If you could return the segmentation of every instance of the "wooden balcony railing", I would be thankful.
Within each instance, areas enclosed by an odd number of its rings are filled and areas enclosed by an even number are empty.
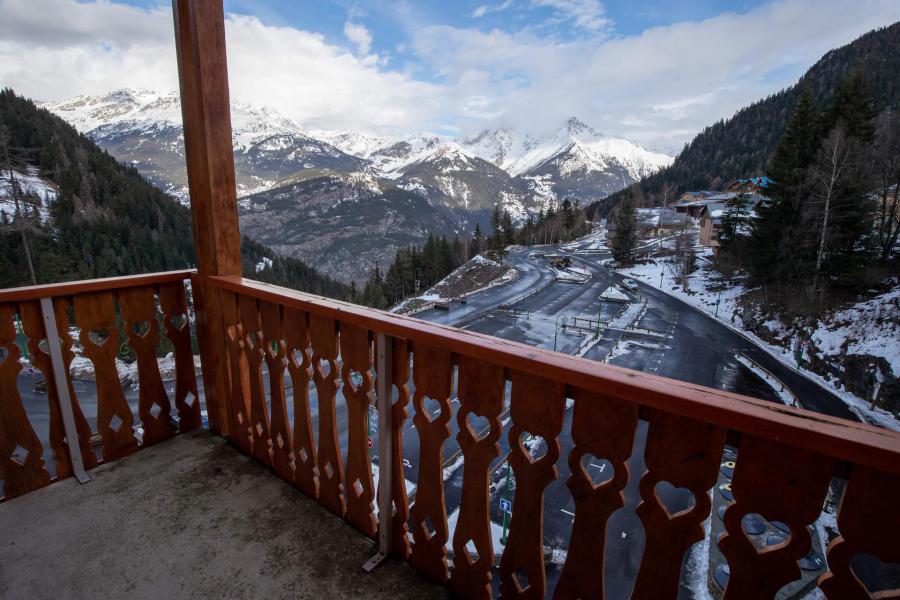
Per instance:
[[[218,423],[235,445],[366,535],[379,539],[383,549],[464,597],[490,598],[495,571],[503,597],[541,598],[548,594],[543,541],[544,490],[558,478],[557,461],[565,459],[572,474],[566,481],[576,508],[566,558],[553,598],[602,598],[607,520],[623,503],[623,491],[632,476],[639,476],[642,501],[637,510],[646,538],[632,598],[675,598],[686,550],[702,538],[725,445],[737,448],[732,494],[718,545],[731,567],[725,598],[769,598],[801,574],[796,562],[810,550],[809,526],[819,517],[833,477],[846,481],[836,521],[841,535],[827,549],[828,570],[818,581],[828,598],[893,597],[897,590],[871,595],[850,565],[856,555],[870,555],[890,564],[900,561],[900,435],[877,428],[645,374],[234,277],[210,277],[222,310],[227,398]],[[74,471],[61,398],[68,396],[82,465],[88,470],[99,462],[91,448],[92,429],[81,409],[67,369],[73,357],[69,326],[79,326],[82,352],[95,366],[97,385],[97,432],[102,442],[101,461],[112,460],[173,435],[177,430],[188,431],[201,425],[184,282],[192,273],[178,272],[0,291],[0,454],[6,499],[46,485],[53,479],[42,461],[43,449],[25,413],[16,385],[21,368],[13,317],[20,317],[34,366],[47,378],[51,445],[60,479]],[[508,432],[509,462],[517,483],[508,539],[496,572],[489,509],[490,470],[498,459],[502,432]],[[455,417],[463,465],[461,501],[452,540],[445,498],[443,448]],[[119,334],[137,358],[140,384],[138,415],[132,415],[115,374]],[[751,512],[789,526],[788,540],[760,550],[742,530],[742,519]],[[418,443],[415,502],[408,501],[402,437],[410,402]],[[170,402],[156,365],[156,345],[163,330],[175,349],[178,383]],[[380,512],[375,509],[376,494],[368,436],[368,413],[377,396],[379,409]],[[689,507],[672,515],[657,491],[663,481],[694,496]],[[627,466],[640,420],[647,423],[643,474],[631,474]],[[614,476],[597,484],[582,465],[585,455],[610,461]],[[51,312],[60,341],[61,369],[55,367],[45,330]],[[523,442],[527,434],[544,438],[547,453],[535,457]],[[338,429],[339,393],[346,401],[347,429]],[[310,385],[317,394],[318,436],[310,409]],[[572,451],[560,457],[560,438],[571,437]],[[287,410],[286,380],[293,388],[293,411]],[[489,424],[480,431],[470,424],[472,414]],[[139,443],[134,429],[138,421],[144,432]],[[427,399],[438,402],[438,412],[426,406]]]
[[[192,354],[188,304],[184,282],[192,276],[191,270],[93,280],[4,290],[0,291],[0,475],[6,500],[72,475],[83,476],[84,470],[129,454],[142,447],[167,439],[176,432],[172,417],[177,415],[177,431],[190,431],[201,426],[200,402]],[[31,366],[45,377],[49,414],[49,441],[56,466],[53,476],[45,466],[43,445],[27,417],[18,388],[23,350],[16,340],[20,333],[26,338]],[[94,369],[97,397],[96,417],[85,418],[70,372],[74,343],[69,330],[77,326],[82,356],[90,360]],[[139,377],[138,415],[132,414],[118,377],[116,359],[122,341],[134,355]],[[157,348],[162,334],[170,341],[176,368],[175,411],[163,385],[157,361]],[[92,446],[97,436],[103,448],[98,458]],[[48,338],[47,331],[56,328],[56,339]],[[138,437],[134,428],[138,422],[143,432]]]
[[[632,475],[626,467],[639,419],[648,423],[638,514],[645,531],[645,547],[632,598],[676,598],[685,552],[705,535],[701,525],[710,513],[710,492],[716,482],[726,442],[738,450],[731,488],[734,499],[724,516],[725,534],[717,541],[731,568],[725,598],[770,598],[785,585],[801,576],[797,561],[811,549],[809,526],[819,517],[833,477],[847,480],[837,519],[841,536],[830,544],[827,555],[829,569],[818,581],[828,598],[870,598],[849,562],[862,553],[900,563],[900,435],[878,428],[615,367],[340,302],[336,302],[237,277],[211,277],[212,284],[220,289],[229,364],[231,437],[238,446],[368,536],[375,536],[379,529],[367,437],[367,412],[379,384],[383,422],[391,425],[382,434],[381,472],[390,472],[390,487],[382,488],[381,515],[392,514],[390,526],[382,528],[381,544],[432,579],[447,584],[462,597],[490,598],[494,551],[489,522],[489,468],[498,455],[506,390],[509,383],[509,460],[517,483],[508,539],[498,568],[502,597],[544,598],[547,588],[543,551],[544,489],[557,478],[561,435],[569,435],[575,444],[566,459],[572,474],[566,482],[574,500],[575,514],[566,558],[554,598],[603,598],[606,527],[611,514],[623,505],[623,491]],[[442,446],[451,434],[453,389],[459,402],[456,414],[464,471],[460,509],[452,542],[454,556],[451,570],[446,549],[449,533],[444,490]],[[413,507],[407,502],[401,432],[408,415],[411,385],[413,420],[419,439],[418,478]],[[789,526],[788,540],[759,550],[742,530],[742,518],[751,512]],[[656,490],[662,482],[691,491],[693,506],[671,515]],[[586,454],[611,462],[615,476],[597,485],[581,463]],[[339,432],[334,425],[338,392],[342,387],[348,410],[348,432]],[[318,445],[314,441],[307,389],[313,381],[318,395]],[[527,434],[544,438],[547,454],[535,458],[522,442]],[[286,419],[284,372],[293,384],[294,427]],[[479,433],[468,424],[470,414],[487,419],[490,427]],[[575,401],[569,431],[563,431],[567,400]],[[269,367],[270,398],[263,384],[263,362]],[[346,464],[337,438],[347,433]],[[426,397],[440,404],[437,412],[426,409]]]

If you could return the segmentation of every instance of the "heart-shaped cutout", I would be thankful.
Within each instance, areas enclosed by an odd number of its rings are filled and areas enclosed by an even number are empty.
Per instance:
[[[476,441],[479,441],[485,438],[490,432],[490,422],[486,417],[478,415],[473,412],[469,412],[466,417],[466,425],[469,432]]]
[[[591,482],[595,489],[609,481],[615,476],[615,468],[609,460],[596,458],[592,453],[585,453],[581,459],[581,467],[582,471]]]
[[[659,481],[655,487],[654,492],[656,498],[667,513],[670,519],[689,512],[693,509],[696,503],[694,495],[689,489],[685,488],[676,487],[667,481]]]

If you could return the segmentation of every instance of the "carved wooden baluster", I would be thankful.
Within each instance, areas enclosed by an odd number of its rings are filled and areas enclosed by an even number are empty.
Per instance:
[[[494,550],[492,544],[489,513],[489,486],[491,461],[500,454],[498,441],[503,429],[500,418],[503,407],[505,381],[502,367],[471,358],[460,356],[458,367],[458,397],[460,405],[457,414],[459,431],[457,438],[464,457],[463,485],[458,518],[453,541],[455,567],[450,582],[452,590],[462,598],[490,598]],[[470,414],[486,418],[489,423],[488,431],[474,431],[467,420]],[[474,546],[478,556],[473,558],[466,547],[471,542]]]
[[[410,365],[410,354],[409,343],[405,340],[392,337],[392,382],[398,392],[397,400],[392,404],[392,483],[393,517],[392,550],[395,556],[404,559],[409,557],[411,549],[408,533],[409,506],[406,485],[405,470],[403,464],[403,428],[408,417]]]
[[[287,345],[288,368],[292,381],[294,412],[293,438],[295,482],[298,487],[311,497],[318,498],[319,482],[317,464],[317,454],[313,437],[309,393],[309,383],[313,377],[309,347],[310,339],[306,313],[292,308],[284,308],[284,327]]]
[[[720,537],[718,543],[730,566],[730,577],[723,596],[726,600],[774,597],[777,591],[786,584],[802,577],[797,561],[810,552],[811,540],[808,528],[820,515],[835,465],[833,460],[824,456],[785,445],[775,441],[744,434],[741,440],[731,486],[734,501],[724,515],[725,532]],[[788,525],[790,532],[788,540],[778,545],[759,550],[742,530],[742,520],[749,513],[755,513],[770,521],[780,521]]]
[[[142,445],[147,446],[169,438],[175,433],[170,419],[171,405],[160,375],[157,357],[157,349],[159,341],[159,327],[154,290],[149,287],[125,288],[119,291],[119,303],[124,323],[128,344],[135,352],[139,379],[139,396],[138,413],[143,429]]]
[[[506,545],[499,569],[501,595],[505,598],[515,597],[537,599],[545,598],[547,584],[543,558],[543,535],[544,489],[559,476],[555,464],[559,455],[559,434],[563,425],[565,406],[564,384],[515,371],[509,374],[512,383],[510,411],[512,424],[509,434],[510,461],[516,483],[514,500],[515,504]],[[542,437],[546,446],[546,454],[535,460],[523,444],[523,437],[526,433]]]
[[[28,338],[28,347],[33,365],[44,375],[49,405],[49,438],[56,462],[56,476],[60,479],[66,478],[72,475],[71,460],[62,419],[59,396],[56,388],[51,359],[46,348],[42,343],[46,337],[42,311],[38,301],[20,303],[20,313],[25,334]],[[57,299],[53,304],[62,354],[62,358],[74,420],[81,450],[84,467],[89,469],[97,465],[97,459],[91,447],[91,429],[80,408],[68,368],[74,357],[71,338],[68,333],[68,325],[67,304],[64,299]]]
[[[243,327],[243,347],[249,371],[250,407],[250,427],[252,438],[252,456],[266,465],[272,465],[272,442],[270,438],[268,413],[265,400],[265,390],[261,368],[265,353],[265,346],[269,341],[262,335],[258,305],[256,299],[244,296],[240,296],[238,301],[241,320]]]
[[[134,419],[120,383],[115,360],[118,348],[119,333],[116,323],[115,307],[112,292],[75,295],[74,304],[77,324],[80,328],[80,338],[83,348],[82,354],[92,361],[95,372],[98,399],[97,414],[97,425],[102,441],[104,461],[109,461],[125,456],[137,450],[138,446],[133,429]]]
[[[413,372],[415,391],[413,399],[415,410],[413,421],[419,436],[420,451],[418,481],[415,502],[412,508],[414,546],[410,558],[410,564],[437,582],[446,582],[449,572],[445,546],[448,536],[447,514],[443,486],[443,444],[450,434],[452,371],[451,355],[449,351],[416,344],[414,350]],[[440,412],[438,416],[431,415],[425,404],[426,395],[440,404]]]
[[[374,513],[374,489],[368,443],[369,419],[369,407],[375,397],[372,372],[373,354],[369,331],[346,323],[341,323],[340,340],[344,397],[348,406],[348,445],[346,479],[348,486],[347,521],[366,535],[374,538],[377,528]],[[362,378],[358,386],[353,380],[354,371]]]
[[[336,416],[336,398],[339,387],[339,369],[337,365],[338,347],[337,325],[333,319],[310,314],[310,334],[313,351],[313,377],[317,390],[319,414],[318,458],[319,486],[319,502],[337,515],[343,517],[346,511],[346,502],[344,496],[342,459],[338,439]],[[323,362],[327,363],[327,374],[323,368]]]
[[[629,479],[627,460],[631,455],[638,414],[638,405],[596,393],[576,389],[572,426],[573,447],[568,458],[571,475],[566,481],[574,499],[575,514],[567,558],[554,594],[554,599],[583,598],[604,598],[604,587],[606,524],[611,514],[624,505],[623,491]],[[585,456],[589,455],[610,461],[614,471],[613,477],[596,485],[582,463]]]
[[[294,482],[294,467],[292,463],[293,449],[285,397],[285,373],[287,366],[286,344],[282,324],[280,306],[267,302],[260,302],[260,311],[263,335],[265,342],[265,359],[268,367],[270,382],[271,426],[270,430],[273,456],[273,469],[281,477],[290,482]]]
[[[50,473],[46,470],[43,458],[43,447],[32,427],[25,410],[18,389],[18,376],[21,370],[20,358],[21,353],[16,341],[16,331],[13,319],[15,311],[11,304],[0,304],[0,473],[3,479],[3,494],[7,500],[49,484],[51,480]]]
[[[250,387],[248,363],[243,351],[244,343],[244,328],[238,311],[237,296],[232,293],[220,290],[222,311],[228,360],[229,387],[230,393],[228,400],[231,417],[231,436],[240,448],[247,454],[252,455],[253,436],[251,431],[250,408]]]
[[[702,540],[705,534],[702,524],[709,514],[711,506],[708,490],[715,484],[725,441],[725,430],[711,425],[658,410],[648,410],[649,425],[645,450],[645,461],[647,469],[640,482],[641,502],[636,511],[642,522],[645,533],[645,551],[640,567],[632,599],[653,599],[676,596],[684,554],[696,542]],[[677,488],[685,488],[693,494],[694,506],[672,515],[656,494],[656,486],[664,480]]]
[[[191,345],[191,334],[187,316],[188,312],[183,281],[161,284],[159,291],[160,305],[163,314],[167,336],[174,346],[174,353],[176,373],[175,404],[179,418],[178,429],[182,432],[192,431],[202,426],[198,387]]]
[[[900,588],[881,591],[878,596],[870,593],[852,571],[851,561],[856,555],[865,554],[874,556],[884,563],[900,564],[900,509],[900,476],[890,474],[854,465],[839,508],[837,522],[840,535],[829,544],[827,555],[829,571],[819,577],[819,586],[830,600],[860,600],[874,597],[885,598],[900,598]]]

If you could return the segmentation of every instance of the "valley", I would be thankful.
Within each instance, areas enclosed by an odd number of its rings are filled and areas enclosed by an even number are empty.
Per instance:
[[[234,158],[242,229],[251,237],[289,256],[322,266],[332,277],[361,283],[377,263],[386,269],[397,247],[422,244],[429,233],[444,235],[470,235],[477,224],[486,227],[490,210],[498,203],[518,225],[568,198],[584,206],[621,189],[671,163],[674,158],[644,148],[627,140],[604,135],[572,117],[551,133],[538,135],[502,127],[455,140],[422,133],[393,138],[354,131],[344,132],[306,129],[272,110],[237,103],[232,106]],[[70,123],[120,160],[131,165],[160,188],[187,204],[187,191],[180,106],[177,94],[123,88],[101,96],[85,96],[41,105]],[[379,217],[371,220],[376,207]]]

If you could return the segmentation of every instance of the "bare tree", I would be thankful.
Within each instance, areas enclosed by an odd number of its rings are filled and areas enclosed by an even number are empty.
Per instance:
[[[824,141],[818,160],[811,170],[813,182],[811,195],[819,200],[810,202],[810,205],[822,205],[820,227],[811,290],[814,294],[819,289],[821,268],[825,255],[828,234],[829,218],[838,188],[848,170],[848,164],[854,159],[853,152],[853,144],[848,143],[848,139],[843,125],[839,124],[832,130]]]
[[[34,233],[34,226],[32,222],[38,213],[36,203],[22,194],[22,187],[17,174],[22,162],[10,146],[9,136],[4,125],[0,122],[0,195],[6,195],[13,199],[14,211],[11,222],[7,227],[19,232],[28,269],[32,284],[37,286],[37,280],[28,237],[28,233]],[[32,210],[28,210],[29,206]]]
[[[888,109],[879,115],[876,126],[874,173],[878,188],[878,205],[876,211],[876,232],[882,261],[887,261],[900,233],[900,160],[900,115],[895,111]]]

